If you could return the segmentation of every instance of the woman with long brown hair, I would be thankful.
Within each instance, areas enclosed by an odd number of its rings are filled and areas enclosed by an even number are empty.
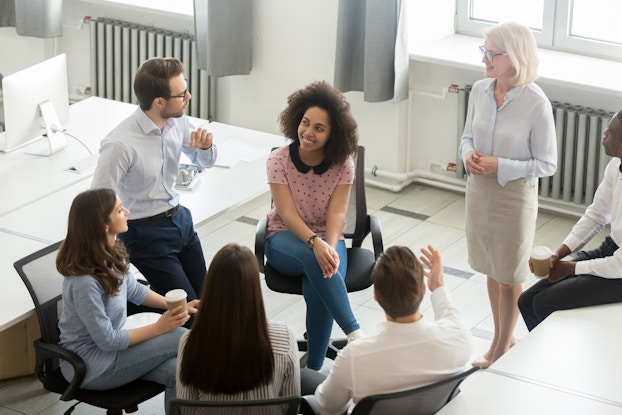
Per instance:
[[[285,324],[267,321],[261,291],[257,261],[250,249],[231,242],[219,250],[210,264],[201,293],[202,301],[193,323],[192,330],[182,336],[179,346],[177,397],[185,399],[218,400],[251,400],[300,395],[300,371],[298,359],[297,343],[293,333]]]
[[[81,388],[100,390],[116,388],[139,378],[150,380],[166,386],[165,403],[175,396],[175,376],[177,347],[180,337],[187,330],[181,326],[189,319],[188,312],[182,311],[182,306],[164,313],[155,323],[132,329],[124,329],[127,315],[127,301],[162,309],[167,309],[165,298],[141,284],[129,272],[129,256],[123,244],[116,236],[127,230],[127,218],[129,211],[123,206],[113,189],[95,189],[83,192],[74,199],[69,214],[67,235],[60,247],[56,261],[58,271],[64,276],[62,296],[63,308],[59,321],[61,346],[78,354],[86,364],[86,375]],[[73,378],[73,367],[61,360],[61,370],[67,381]],[[199,300],[189,302],[188,310],[195,313]]]

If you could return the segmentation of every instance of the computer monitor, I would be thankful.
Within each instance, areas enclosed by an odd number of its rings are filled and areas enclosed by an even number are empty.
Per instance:
[[[2,80],[5,132],[0,134],[0,151],[8,152],[40,140],[36,145],[29,146],[25,149],[27,153],[41,155],[50,155],[66,147],[66,140],[62,126],[69,122],[69,106],[66,55],[61,54],[52,58],[9,75],[4,76]]]

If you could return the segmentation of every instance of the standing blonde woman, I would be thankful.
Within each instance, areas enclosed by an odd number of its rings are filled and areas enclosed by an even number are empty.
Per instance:
[[[544,92],[534,82],[537,77],[537,45],[528,27],[509,22],[498,25],[487,32],[484,43],[480,48],[486,78],[475,83],[470,94],[467,116],[459,153],[469,174],[466,191],[466,230],[469,264],[475,270],[487,275],[487,287],[494,323],[494,334],[491,346],[473,365],[487,367],[505,353],[514,343],[513,333],[519,313],[516,302],[522,291],[522,284],[530,273],[528,263],[530,249],[533,243],[538,206],[538,178],[553,175],[557,164],[557,149],[552,107]]]

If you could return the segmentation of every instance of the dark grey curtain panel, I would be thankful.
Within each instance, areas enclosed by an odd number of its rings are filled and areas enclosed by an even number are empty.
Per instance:
[[[15,17],[15,0],[0,0],[0,27],[15,27],[16,20]]]
[[[217,77],[235,75],[249,74],[252,67],[252,0],[194,0],[195,33],[198,65],[200,69],[205,69],[209,75]]]
[[[15,0],[15,24],[17,35],[45,38],[49,38],[62,36],[62,0]]]
[[[351,91],[363,91],[365,102],[380,102],[392,99],[396,102],[406,99],[408,95],[408,54],[405,21],[405,5],[402,0],[339,0],[335,73],[335,86],[344,92]]]

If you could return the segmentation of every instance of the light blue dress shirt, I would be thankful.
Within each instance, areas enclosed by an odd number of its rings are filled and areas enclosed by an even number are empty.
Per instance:
[[[487,78],[477,81],[473,86],[470,94],[466,120],[459,150],[460,157],[464,161],[469,151],[476,150],[486,155],[498,157],[498,168],[497,175],[499,184],[503,186],[510,181],[521,178],[529,180],[554,174],[557,164],[557,144],[552,107],[549,100],[539,86],[534,83],[512,88],[505,96],[502,106],[498,110],[494,94],[496,79]]]
[[[152,216],[162,213],[179,204],[179,194],[174,187],[178,172],[181,153],[183,151],[193,163],[205,168],[213,167],[217,156],[216,144],[205,150],[194,148],[189,145],[191,133],[195,128],[187,116],[168,119],[164,128],[160,130],[156,125],[139,107],[134,113],[113,129],[101,143],[99,160],[90,188],[111,188],[117,191],[122,202],[130,212],[129,219],[138,219]]]

